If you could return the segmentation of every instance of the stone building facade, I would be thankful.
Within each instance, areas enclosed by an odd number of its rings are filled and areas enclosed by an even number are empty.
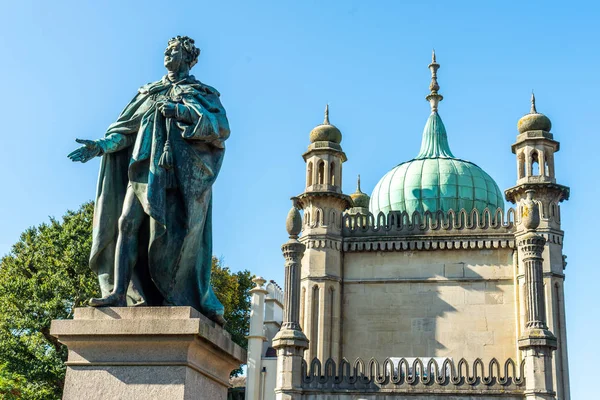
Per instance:
[[[537,112],[533,95],[530,112],[518,121],[518,135],[512,149],[517,161],[517,185],[504,191],[504,196],[492,178],[474,163],[455,157],[449,147],[446,130],[438,111],[440,100],[435,53],[429,68],[433,74],[427,99],[432,109],[424,130],[421,149],[416,157],[395,167],[379,181],[370,197],[361,191],[359,180],[356,192],[348,196],[342,192],[342,167],[347,158],[341,146],[342,132],[330,123],[327,108],[324,123],[311,130],[309,148],[303,155],[306,165],[305,191],[296,197],[286,223],[291,239],[283,245],[286,272],[281,329],[259,338],[267,341],[260,352],[249,350],[248,380],[259,378],[254,365],[277,350],[276,389],[248,392],[246,399],[333,399],[498,399],[570,399],[564,297],[564,261],[559,203],[569,198],[569,189],[556,182],[554,156],[560,145],[552,136],[550,119]],[[256,326],[262,325],[260,311],[252,312]],[[504,199],[515,205],[505,211]],[[254,295],[254,305],[261,302],[259,293]]]

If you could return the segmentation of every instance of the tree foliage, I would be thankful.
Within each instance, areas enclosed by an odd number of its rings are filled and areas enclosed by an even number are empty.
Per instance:
[[[5,363],[2,368],[3,390],[9,394],[12,389],[22,393],[24,399],[60,399],[65,371],[66,348],[50,335],[50,324],[53,319],[71,318],[74,307],[81,306],[91,297],[98,295],[97,279],[88,266],[88,257],[90,253],[92,232],[93,204],[87,202],[77,211],[68,211],[61,221],[51,217],[50,222],[26,230],[7,256],[0,261],[0,359]]]
[[[0,260],[0,398],[5,399],[51,400],[60,399],[64,383],[65,365],[68,350],[50,334],[50,324],[53,319],[63,319],[72,318],[74,307],[85,306],[87,299],[100,295],[96,275],[89,269],[88,262],[91,247],[93,212],[93,203],[85,203],[78,211],[68,211],[61,220],[51,218],[49,222],[26,230],[8,254]],[[213,258],[212,269],[215,292],[225,307],[226,328],[236,343],[246,349],[249,321],[250,297],[249,290],[253,287],[249,270],[233,273],[220,260]]]
[[[250,291],[254,286],[252,281],[253,275],[247,270],[232,273],[229,267],[224,266],[223,261],[213,256],[211,281],[217,297],[221,302],[226,310],[224,316],[227,321],[225,328],[232,336],[232,340],[243,348],[247,350],[247,341],[246,337],[249,333],[250,303],[251,296]],[[241,368],[232,372],[233,377],[241,374]]]

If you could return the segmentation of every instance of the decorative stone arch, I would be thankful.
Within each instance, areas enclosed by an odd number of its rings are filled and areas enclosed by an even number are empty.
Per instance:
[[[329,219],[328,224],[328,225],[332,226],[336,226],[336,218],[337,216],[335,211],[333,210],[331,210]]]
[[[318,354],[319,332],[319,322],[320,300],[320,289],[318,285],[314,284],[311,290],[312,291],[311,298],[311,328],[309,349],[310,355],[310,359],[316,358]]]
[[[333,186],[337,185],[336,184],[336,172],[335,167],[336,165],[334,161],[331,161],[329,165],[329,184]]]
[[[324,225],[324,213],[322,209],[320,208],[316,208],[316,209],[314,217],[313,226],[315,227]]]
[[[313,162],[311,161],[310,160],[307,166],[307,187],[312,186],[313,182]]]
[[[518,163],[518,179],[521,179],[525,177],[525,156],[524,151],[520,151],[517,157]]]
[[[530,153],[530,175],[533,176],[537,176],[541,175],[543,166],[542,168],[540,165],[540,155],[538,150],[537,149],[533,149]]]
[[[325,174],[325,161],[323,160],[319,160],[317,166],[317,184],[324,184]]]

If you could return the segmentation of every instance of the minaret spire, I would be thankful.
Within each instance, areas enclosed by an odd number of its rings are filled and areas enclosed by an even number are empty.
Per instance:
[[[360,174],[358,174],[357,185],[357,192],[361,192],[360,179]]]
[[[330,125],[329,116],[329,106],[327,102],[325,109],[324,120],[323,125]]]
[[[536,106],[535,101],[535,96],[533,91],[532,89],[531,100],[531,107],[530,114],[537,114]]]
[[[429,101],[431,108],[432,112],[437,112],[439,101],[443,100],[443,96],[438,93],[440,87],[437,80],[437,71],[440,67],[436,60],[435,50],[432,50],[432,61],[428,67],[431,72],[431,82],[429,87],[430,91],[430,94],[426,96],[426,100]]]

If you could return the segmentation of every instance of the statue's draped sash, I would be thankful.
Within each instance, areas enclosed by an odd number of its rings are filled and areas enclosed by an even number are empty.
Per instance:
[[[214,294],[210,281],[212,254],[212,186],[219,172],[224,154],[223,141],[230,135],[227,119],[216,90],[190,77],[174,85],[166,79],[144,86],[108,130],[102,144],[105,151],[100,168],[94,217],[92,249],[89,266],[98,274],[103,297],[113,290],[115,255],[119,221],[127,188],[131,186],[142,205],[148,217],[140,230],[138,256],[127,295],[129,304],[191,306],[208,315],[222,314],[224,309]],[[167,138],[167,123],[173,157],[176,188],[167,189],[166,170],[158,164]],[[184,105],[187,121],[183,122],[163,117],[156,107],[156,101],[166,99]]]

